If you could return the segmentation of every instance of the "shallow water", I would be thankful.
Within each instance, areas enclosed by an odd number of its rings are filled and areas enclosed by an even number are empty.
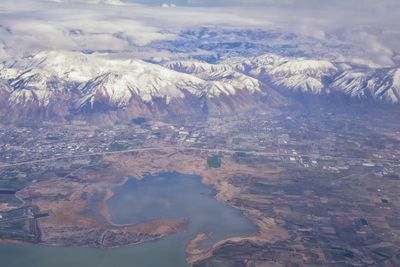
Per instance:
[[[184,248],[188,241],[201,232],[212,231],[211,237],[202,244],[209,246],[218,241],[228,237],[246,235],[253,233],[258,229],[239,211],[219,202],[213,197],[211,188],[204,185],[198,176],[170,173],[146,177],[142,180],[131,179],[123,186],[115,188],[115,195],[107,202],[114,224],[130,224],[143,223],[158,218],[180,219],[185,218],[189,219],[188,230],[161,239],[157,241],[131,246],[113,249],[90,249],[49,247],[34,245],[0,245],[0,258],[1,266],[14,267],[65,267],[70,266],[81,267],[101,267],[105,266],[132,267],[186,267]]]

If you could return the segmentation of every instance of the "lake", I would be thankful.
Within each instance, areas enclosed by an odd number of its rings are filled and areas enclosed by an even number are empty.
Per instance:
[[[36,245],[0,245],[0,256],[1,266],[14,267],[65,267],[69,266],[80,267],[101,267],[105,266],[132,267],[153,267],[157,266],[170,267],[187,267],[185,260],[185,244],[200,232],[212,232],[210,238],[203,242],[203,246],[210,246],[216,242],[229,237],[249,235],[257,231],[257,227],[238,210],[218,201],[214,197],[212,188],[203,184],[199,176],[174,173],[165,173],[152,176],[147,176],[142,180],[130,179],[125,185],[114,188],[115,194],[107,203],[114,224],[133,224],[144,223],[159,218],[178,219],[187,218],[189,222],[188,229],[173,235],[168,236],[156,241],[143,244],[111,249],[65,248]]]

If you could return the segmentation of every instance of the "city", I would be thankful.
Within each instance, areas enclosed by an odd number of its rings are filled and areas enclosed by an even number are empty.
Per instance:
[[[185,119],[177,121],[134,120],[130,125],[96,126],[83,123],[74,123],[62,126],[49,123],[36,127],[3,127],[1,131],[2,149],[0,171],[1,177],[2,218],[13,217],[19,206],[33,205],[40,210],[24,217],[32,230],[36,221],[43,233],[34,235],[29,231],[21,237],[25,225],[0,223],[2,238],[68,246],[109,247],[140,243],[160,238],[185,228],[187,222],[173,220],[153,221],[143,226],[134,225],[121,228],[113,226],[104,203],[109,198],[114,186],[123,184],[130,176],[140,179],[143,175],[167,172],[194,173],[201,176],[204,183],[213,187],[217,198],[240,210],[259,227],[259,235],[232,241],[220,242],[213,247],[211,257],[208,249],[201,249],[194,243],[187,252],[189,261],[196,266],[207,266],[222,260],[237,264],[250,258],[255,265],[259,261],[275,261],[306,266],[316,264],[327,266],[359,266],[384,263],[395,267],[399,262],[397,255],[399,229],[397,207],[400,203],[397,194],[400,169],[400,127],[394,122],[395,116],[388,115],[384,121],[371,120],[367,111],[356,119],[347,110],[337,115],[323,109],[324,116],[306,109],[304,113],[279,110],[269,113],[227,117],[213,117],[203,121]],[[241,249],[246,256],[242,258],[229,253]],[[256,244],[262,247],[263,255],[251,248]],[[109,240],[103,240],[109,231],[114,233]],[[169,227],[160,231],[160,225]]]

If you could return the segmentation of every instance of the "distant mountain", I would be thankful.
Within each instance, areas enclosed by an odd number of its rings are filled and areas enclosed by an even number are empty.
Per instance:
[[[245,69],[249,69],[250,74],[262,80],[267,80],[277,87],[284,88],[289,90],[316,93],[322,93],[325,88],[324,79],[327,77],[334,77],[338,72],[338,68],[330,62],[325,60],[314,60],[299,58],[286,58],[273,55],[265,55],[253,59],[249,62],[244,62]]]
[[[195,73],[190,72],[176,71],[166,67],[133,59],[126,60],[112,59],[102,54],[94,54],[88,55],[75,52],[46,51],[12,62],[5,63],[0,69],[0,77],[3,81],[1,100],[4,104],[1,108],[10,120],[31,117],[37,119],[65,119],[77,117],[89,117],[106,115],[114,121],[119,119],[126,120],[141,116],[193,115],[223,114],[227,112],[234,112],[252,109],[261,104],[261,98],[267,96],[258,80],[245,75],[232,69],[228,71],[212,71],[208,69]],[[204,63],[207,68],[214,67]]]
[[[207,89],[208,107],[212,114],[217,114],[249,110],[262,106],[283,106],[288,104],[288,100],[284,98],[276,92],[258,80],[237,70],[232,66],[228,64],[211,64],[204,62],[189,60],[173,61],[164,63],[164,66],[176,71],[192,75],[208,82],[209,85]]]
[[[400,68],[385,68],[383,69],[368,70],[364,69],[350,69],[343,72],[338,76],[335,79],[331,85],[332,87],[342,91],[349,96],[360,98],[372,98],[383,101],[393,103],[400,103]]]
[[[395,104],[400,102],[400,68],[370,68],[366,66],[355,66],[347,63],[339,62],[332,62],[325,60],[301,58],[285,57],[271,54],[267,54],[262,56],[251,58],[235,58],[224,61],[224,64],[230,65],[237,70],[241,71],[264,82],[281,91],[287,91],[308,93],[315,94],[322,94],[341,93],[350,97],[365,99],[373,99]]]
[[[148,47],[162,51],[168,51],[176,59],[183,56],[187,58],[205,61],[209,63],[219,63],[223,58],[242,57],[249,57],[260,56],[268,53],[286,56],[306,56],[311,58],[322,57],[334,57],[345,54],[358,55],[359,51],[354,49],[347,44],[339,41],[329,42],[325,42],[321,46],[321,40],[297,35],[291,32],[257,29],[205,26],[171,33],[178,36],[178,38],[154,41],[148,44]]]
[[[118,121],[127,121],[139,117],[183,116],[187,115],[194,116],[223,115],[289,105],[293,103],[284,92],[305,93],[319,95],[342,94],[351,98],[370,99],[396,104],[400,102],[400,68],[371,69],[365,66],[354,66],[347,63],[297,57],[286,57],[270,54],[254,57],[239,57],[227,59],[214,64],[196,60],[180,60],[166,61],[156,64],[134,59],[115,59],[109,54],[83,54],[78,52],[44,51],[34,55],[0,65],[0,114],[4,121],[33,120],[44,120],[93,119],[113,122]]]
[[[11,87],[8,85],[6,81],[0,79],[0,106],[7,106],[8,104],[8,100],[12,91]],[[4,109],[0,109],[0,111],[2,110]]]

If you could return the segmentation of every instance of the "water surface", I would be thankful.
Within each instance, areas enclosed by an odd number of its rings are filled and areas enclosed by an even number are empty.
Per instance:
[[[256,226],[249,221],[241,212],[217,201],[213,196],[211,188],[201,183],[201,179],[197,176],[172,173],[149,176],[142,180],[131,179],[125,185],[115,188],[115,195],[107,202],[114,224],[129,224],[144,223],[158,218],[179,219],[185,218],[189,219],[188,229],[178,233],[153,242],[113,249],[93,249],[49,247],[37,245],[0,245],[0,254],[1,266],[14,267],[71,267],[116,267],[187,267],[185,260],[185,246],[187,242],[201,232],[212,232],[210,239],[204,242],[204,246],[210,246],[217,241],[234,236],[248,235],[257,231]]]

